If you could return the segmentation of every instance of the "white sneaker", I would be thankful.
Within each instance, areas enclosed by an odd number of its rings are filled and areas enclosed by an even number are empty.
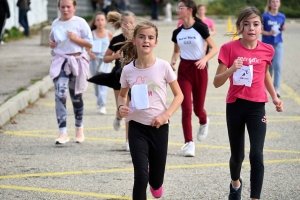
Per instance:
[[[103,115],[107,114],[107,112],[105,106],[99,106],[99,113]]]
[[[182,147],[181,148],[182,151],[185,151],[184,154],[185,157],[194,157],[195,155],[195,145],[193,141],[189,141],[191,142],[188,142]]]
[[[198,129],[197,137],[198,141],[202,141],[207,137],[208,133],[209,122],[209,118],[207,118],[207,123],[203,125],[200,124],[199,131]]]
[[[130,151],[130,149],[129,144],[128,139],[125,144],[125,147],[126,151]]]
[[[122,118],[121,120],[120,118],[120,120],[116,117],[113,122],[113,126],[115,131],[119,131],[121,127]]]
[[[58,135],[60,136],[55,140],[55,144],[64,144],[68,142],[69,142],[69,138],[67,134],[62,132]]]

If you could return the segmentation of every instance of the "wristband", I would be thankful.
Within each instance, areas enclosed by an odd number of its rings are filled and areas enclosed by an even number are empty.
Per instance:
[[[120,108],[120,107],[125,105],[119,105],[118,108],[118,112]]]

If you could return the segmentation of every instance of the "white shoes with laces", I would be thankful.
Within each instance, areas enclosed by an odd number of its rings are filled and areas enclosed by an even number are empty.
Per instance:
[[[200,123],[199,131],[198,129],[197,137],[198,141],[202,141],[207,137],[208,133],[209,122],[209,118],[207,118],[206,124],[202,125]]]
[[[181,148],[182,151],[184,151],[184,156],[187,157],[194,157],[195,155],[195,145],[193,141],[189,141],[191,142],[188,142],[182,147]]]

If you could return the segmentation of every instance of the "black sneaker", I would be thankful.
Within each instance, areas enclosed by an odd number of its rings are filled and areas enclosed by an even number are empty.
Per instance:
[[[230,193],[228,197],[228,200],[241,200],[242,184],[242,180],[241,178],[239,179],[240,183],[240,188],[237,190],[235,190],[232,186],[232,181],[230,184]]]

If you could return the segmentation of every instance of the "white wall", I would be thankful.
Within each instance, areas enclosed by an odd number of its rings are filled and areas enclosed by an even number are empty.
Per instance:
[[[35,24],[39,24],[39,23],[47,21],[48,17],[47,16],[47,8],[48,0],[31,0],[31,6],[30,4],[31,9],[28,13],[27,15],[29,24],[29,26],[31,26]],[[8,0],[11,15],[9,19],[6,20],[6,22],[5,29],[9,29],[13,27],[13,26],[20,27],[20,25],[18,21],[18,7],[16,6],[17,0]]]

